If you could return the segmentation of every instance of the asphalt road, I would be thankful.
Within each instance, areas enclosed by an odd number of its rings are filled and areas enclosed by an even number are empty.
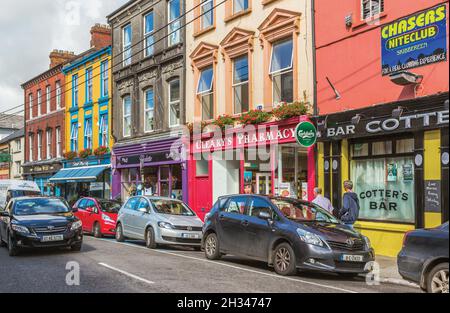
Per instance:
[[[316,293],[377,293],[384,292],[401,293],[421,292],[415,288],[390,284],[384,284],[372,286],[367,285],[364,277],[346,279],[331,274],[301,273],[292,277],[282,277],[277,275],[263,263],[239,259],[232,256],[226,256],[220,261],[209,261],[204,258],[203,252],[178,247],[149,250],[140,242],[117,243],[114,239],[96,239],[86,235],[82,252],[73,252],[65,250],[28,251],[15,258],[9,257],[5,248],[0,248],[0,293],[9,292],[89,293],[94,292],[105,293],[109,292],[118,293],[126,292],[137,293],[143,292],[148,293]],[[73,273],[74,265],[79,265],[79,285],[69,285],[65,282],[68,275],[70,282],[75,282]]]

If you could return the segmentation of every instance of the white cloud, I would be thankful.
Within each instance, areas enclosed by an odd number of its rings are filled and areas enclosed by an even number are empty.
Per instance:
[[[20,85],[49,68],[49,62],[48,54],[54,49],[67,50],[79,53],[89,48],[90,36],[89,29],[96,23],[106,23],[106,16],[129,0],[0,0],[0,38],[2,38],[2,47],[0,51],[0,112],[19,105],[23,104],[23,94]]]

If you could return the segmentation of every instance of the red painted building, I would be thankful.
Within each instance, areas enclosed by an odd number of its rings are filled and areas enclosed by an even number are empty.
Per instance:
[[[399,250],[404,233],[415,228],[435,226],[448,219],[448,101],[449,79],[448,48],[448,1],[430,0],[369,0],[329,1],[315,0],[315,33],[316,65],[318,125],[321,135],[318,151],[318,180],[326,195],[332,198],[334,207],[340,208],[342,200],[342,182],[348,179],[352,180],[361,202],[360,220],[355,226],[371,238],[379,254],[395,256]]]
[[[64,150],[64,138],[65,102],[64,91],[65,77],[61,70],[64,64],[71,60],[75,57],[74,53],[65,51],[54,50],[50,55],[50,69],[29,80],[21,85],[24,91],[25,115],[25,162],[23,166],[25,179],[36,181],[43,192],[49,195],[60,195],[58,188],[49,184],[48,179],[54,175],[62,166],[61,159],[62,161]]]

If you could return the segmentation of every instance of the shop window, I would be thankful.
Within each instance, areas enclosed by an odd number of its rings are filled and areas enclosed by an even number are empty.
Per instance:
[[[413,153],[414,151],[414,138],[408,138],[410,139],[405,139],[397,140],[396,143],[396,153]]]
[[[369,154],[369,144],[367,143],[356,143],[358,144],[353,144],[351,148],[351,156],[354,157],[361,157],[368,156]]]
[[[201,5],[200,15],[201,13],[201,30],[203,30],[213,26],[214,22],[214,13],[213,9],[214,5],[214,0],[200,0],[202,1],[200,7]]]
[[[123,100],[123,136],[126,137],[132,136],[131,135],[131,98],[130,96],[126,96]]]
[[[376,142],[372,143],[372,153],[374,156],[379,155],[386,155],[391,154],[393,153],[392,148],[392,141],[382,141],[380,142]]]
[[[213,85],[214,81],[213,77],[214,73],[212,65],[202,70],[199,79],[197,90],[197,95],[201,98],[202,114],[202,120],[209,120],[214,118],[214,89]]]
[[[153,11],[144,16],[144,26],[145,46],[145,58],[154,54],[154,13]]]
[[[169,125],[172,127],[180,125],[180,80],[177,79],[170,82],[169,83]]]
[[[273,44],[270,68],[270,73],[272,81],[273,93],[273,103],[276,104],[283,102],[287,102],[288,103],[293,102],[293,83],[294,85],[293,76],[293,40],[291,39]]]
[[[168,35],[169,33],[168,40],[168,45],[171,46],[180,43],[181,39],[181,22],[180,18],[181,14],[181,0],[169,0],[168,5]]]
[[[364,20],[372,18],[381,13],[384,12],[384,0],[361,0],[361,14],[362,20]]]
[[[245,56],[239,57],[233,60],[233,89],[234,111],[235,114],[238,114],[249,111],[249,72],[248,57],[246,54]]]
[[[308,178],[307,149],[301,148],[291,145],[283,145],[279,151],[278,166],[276,173],[277,177],[276,178],[278,183],[275,187],[275,193],[282,196],[294,197],[295,198],[307,200],[308,194]]]
[[[155,110],[154,103],[154,91],[152,88],[145,91],[145,132],[150,132],[154,130],[155,129],[154,120],[154,114]]]

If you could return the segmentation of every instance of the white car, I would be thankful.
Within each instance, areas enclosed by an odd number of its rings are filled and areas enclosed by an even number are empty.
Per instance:
[[[0,180],[0,208],[5,208],[8,202],[13,198],[21,197],[26,196],[41,196],[41,191],[38,186],[34,181],[16,180]]]

